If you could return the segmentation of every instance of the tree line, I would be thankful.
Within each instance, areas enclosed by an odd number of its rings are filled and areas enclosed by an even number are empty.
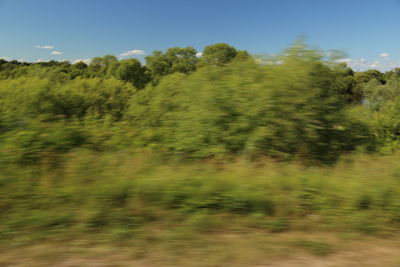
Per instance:
[[[282,52],[276,64],[261,64],[248,53],[223,43],[207,46],[200,57],[194,47],[170,48],[164,52],[156,51],[146,57],[144,65],[137,59],[119,59],[111,55],[93,58],[89,64],[50,61],[34,63],[0,60],[0,155],[2,164],[34,164],[56,158],[64,153],[74,149],[87,149],[99,151],[130,149],[143,149],[171,156],[188,159],[247,157],[253,158],[264,157],[286,160],[333,163],[343,154],[358,150],[367,153],[397,150],[400,138],[400,68],[385,73],[375,70],[355,72],[345,64],[327,59],[323,51],[312,49],[302,42],[298,42]]]

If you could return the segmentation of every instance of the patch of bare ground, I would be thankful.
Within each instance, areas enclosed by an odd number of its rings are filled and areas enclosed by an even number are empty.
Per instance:
[[[243,233],[237,234],[204,236],[197,241],[174,241],[163,243],[144,244],[139,246],[135,244],[131,245],[95,244],[89,242],[77,241],[64,243],[50,242],[14,247],[1,247],[0,252],[0,267],[51,266],[64,267],[87,266],[93,267],[120,266],[154,267],[165,266],[196,266],[203,267],[214,266],[287,267],[336,267],[357,266],[395,267],[400,266],[400,237],[383,238],[354,236],[350,238],[330,233],[292,233],[272,234]]]
[[[360,266],[367,267],[400,267],[400,244],[399,240],[376,240],[368,243],[358,242],[353,243],[352,246],[347,248],[347,250],[343,250],[323,257],[310,254],[311,253],[299,253],[291,255],[287,258],[277,259],[268,263],[255,266],[294,267],[356,267]]]

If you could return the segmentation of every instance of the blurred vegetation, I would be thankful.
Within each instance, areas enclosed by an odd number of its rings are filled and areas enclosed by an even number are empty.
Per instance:
[[[170,229],[181,227],[174,234],[197,232],[232,231],[243,229],[259,229],[270,232],[284,232],[290,230],[331,230],[367,233],[392,233],[398,229],[400,221],[400,187],[398,155],[400,140],[400,73],[398,69],[385,73],[374,70],[355,72],[347,66],[326,58],[323,51],[312,49],[302,42],[297,42],[269,64],[264,64],[247,53],[226,44],[217,44],[206,47],[201,56],[191,47],[154,51],[143,64],[135,59],[120,60],[110,55],[93,59],[90,64],[61,62],[28,63],[0,60],[0,235],[0,239],[8,243],[60,235],[103,234],[109,239],[139,238],[150,224]],[[326,254],[330,249],[326,244],[304,241],[299,244],[317,254]]]
[[[176,163],[162,164],[150,155],[132,155],[126,152],[102,153],[81,149],[66,153],[57,167],[47,165],[19,168],[2,168],[0,179],[1,186],[0,209],[2,220],[0,227],[1,241],[8,244],[63,237],[74,239],[94,235],[100,239],[131,240],[138,242],[148,226],[179,235],[198,233],[258,231],[276,233],[291,231],[310,231],[388,235],[397,233],[400,222],[400,188],[398,156],[386,156],[380,159],[369,157],[348,158],[334,167],[312,167],[291,163],[278,163],[270,161],[253,162],[243,159],[228,163],[188,164]]]

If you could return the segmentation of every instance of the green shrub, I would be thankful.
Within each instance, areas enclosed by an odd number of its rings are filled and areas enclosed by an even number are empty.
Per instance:
[[[202,68],[190,75],[176,74],[164,77],[157,86],[148,88],[133,96],[125,118],[138,128],[138,137],[145,146],[167,149],[172,154],[191,158],[224,157],[236,154],[247,155],[251,157],[262,155],[284,159],[295,158],[332,162],[343,152],[355,148],[367,136],[366,129],[361,123],[349,120],[344,110],[346,100],[339,92],[337,80],[339,74],[321,59],[319,52],[300,47],[295,47],[287,51],[287,55],[282,58],[284,64],[273,66],[260,66],[250,61],[236,62],[220,67]]]

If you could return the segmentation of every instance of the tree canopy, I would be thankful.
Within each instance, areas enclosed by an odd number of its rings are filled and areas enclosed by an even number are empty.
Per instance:
[[[34,149],[28,144],[37,144],[35,137],[47,143],[38,132],[55,130],[52,126],[75,130],[81,141],[68,143],[71,147],[84,145],[98,149],[130,149],[144,148],[183,158],[228,158],[237,156],[260,157],[270,157],[281,160],[296,159],[313,162],[334,162],[339,156],[354,150],[377,150],[396,147],[399,139],[398,113],[398,69],[385,73],[376,70],[355,72],[345,64],[326,58],[324,52],[314,49],[299,41],[276,57],[274,61],[260,62],[247,53],[227,44],[219,43],[205,47],[201,55],[192,47],[174,47],[163,51],[155,51],[142,62],[136,58],[120,59],[112,55],[93,58],[89,64],[82,62],[71,63],[54,61],[34,63],[0,60],[0,143],[17,142],[10,136],[17,136],[20,131],[33,130],[24,149]],[[76,138],[57,131],[53,138]]]

